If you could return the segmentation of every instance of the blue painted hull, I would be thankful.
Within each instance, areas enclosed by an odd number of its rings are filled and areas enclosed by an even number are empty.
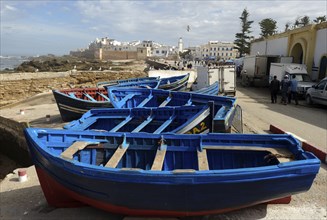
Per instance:
[[[113,212],[126,215],[185,216],[202,215],[224,212],[253,205],[307,191],[311,186],[314,179],[319,170],[320,161],[311,154],[303,151],[295,139],[288,135],[226,135],[219,134],[197,135],[163,135],[125,134],[127,142],[131,143],[130,149],[119,163],[116,168],[106,168],[96,164],[90,164],[85,161],[86,155],[81,154],[75,155],[73,161],[60,158],[60,148],[66,148],[73,142],[77,140],[106,142],[108,145],[103,149],[110,150],[124,134],[114,133],[100,134],[96,132],[75,132],[47,129],[34,129],[28,128],[25,132],[26,137],[31,154],[38,172],[41,184],[49,203],[57,207],[66,206],[57,199],[69,195],[73,200]],[[239,153],[229,150],[217,151],[213,149],[209,151],[211,145],[228,146],[241,145],[245,148],[251,146],[264,146],[274,148],[287,148],[296,156],[295,161],[280,163],[276,160],[266,161],[265,157],[268,153],[264,151],[252,153],[246,150]],[[161,171],[155,171],[149,170],[151,158],[155,157],[156,143],[163,138],[167,144],[167,154]],[[207,147],[209,170],[199,171],[192,151],[199,146]],[[99,160],[98,156],[93,155],[92,163]],[[51,185],[58,191],[51,194]],[[187,169],[182,172],[174,171],[177,169]],[[89,152],[96,151],[93,147]],[[153,149],[152,153],[147,151]]]
[[[73,89],[75,90],[63,90],[59,91],[57,90],[53,90],[53,94],[55,98],[62,120],[66,122],[78,119],[85,113],[90,110],[96,108],[111,108],[113,107],[110,101],[104,100],[102,97],[102,101],[92,101],[87,99],[83,99],[78,97],[73,97],[67,94],[71,91],[72,93],[76,93],[76,91],[80,90],[82,92],[78,92],[78,93],[82,93],[83,89]],[[96,89],[98,88],[94,89],[94,90],[102,94],[103,94],[105,90],[103,89]]]
[[[219,86],[218,82],[215,82],[215,83],[207,87],[203,88],[199,90],[193,91],[191,92],[194,93],[208,95],[218,95],[219,90]]]
[[[118,80],[114,80],[102,82],[99,82],[95,85],[98,87],[102,87],[107,85],[110,86],[114,86],[119,84],[128,83],[144,81],[148,81],[159,80],[159,77],[145,77],[141,78],[133,78]]]

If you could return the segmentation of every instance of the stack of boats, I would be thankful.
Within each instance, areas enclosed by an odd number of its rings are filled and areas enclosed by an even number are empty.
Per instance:
[[[189,216],[215,214],[229,211],[286,197],[309,190],[320,167],[320,162],[313,154],[303,151],[299,141],[290,135],[229,134],[236,108],[236,98],[218,96],[218,82],[207,88],[193,92],[184,92],[189,75],[165,79],[155,78],[142,78],[98,83],[96,88],[53,90],[62,119],[70,122],[62,129],[26,128],[25,134],[42,189],[49,205],[57,207],[74,207],[86,204],[104,210],[125,215],[150,216]]]

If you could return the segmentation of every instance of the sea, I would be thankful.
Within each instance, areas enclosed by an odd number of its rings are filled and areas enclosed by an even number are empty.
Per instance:
[[[4,70],[8,68],[9,69],[13,69],[17,67],[22,63],[29,60],[29,57],[27,56],[4,56],[0,55],[0,71]]]

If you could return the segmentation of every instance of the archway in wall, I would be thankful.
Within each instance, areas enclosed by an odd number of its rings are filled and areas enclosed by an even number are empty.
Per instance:
[[[319,69],[319,71],[318,80],[322,79],[327,76],[326,73],[327,75],[327,57],[325,56],[323,56],[320,62]]]
[[[293,63],[295,63],[302,64],[303,62],[303,49],[301,44],[300,43],[296,43],[298,44],[295,44],[293,48],[292,47],[291,55],[293,58]]]

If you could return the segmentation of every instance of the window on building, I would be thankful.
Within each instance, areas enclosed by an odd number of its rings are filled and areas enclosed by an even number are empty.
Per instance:
[[[141,53],[143,53],[143,50],[140,50]]]
[[[220,51],[220,47],[218,47],[218,51]]]
[[[225,48],[222,48],[223,52]]]
[[[230,53],[230,56],[232,56],[232,53]]]
[[[216,53],[212,54],[215,56],[216,56]]]
[[[156,54],[159,54],[161,52],[158,50],[156,50]]]
[[[167,51],[162,51],[162,54],[165,54],[166,52]]]
[[[217,53],[217,56],[219,56],[219,53]]]
[[[206,49],[206,52],[208,52],[208,49]]]
[[[216,48],[214,48],[214,51],[216,51]]]

